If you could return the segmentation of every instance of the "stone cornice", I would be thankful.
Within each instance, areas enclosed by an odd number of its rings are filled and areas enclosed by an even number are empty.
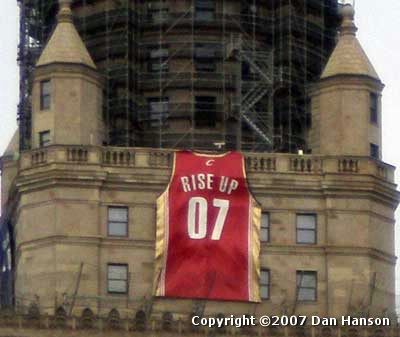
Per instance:
[[[310,85],[307,89],[310,96],[318,95],[321,91],[328,92],[333,91],[337,92],[338,88],[342,88],[344,90],[370,90],[379,92],[382,92],[385,86],[382,82],[365,75],[339,74],[324,79],[320,79],[317,83]]]
[[[395,208],[398,202],[399,194],[394,185],[373,175],[360,175],[360,180],[343,180],[343,174],[332,174],[328,177],[318,174],[310,174],[307,179],[299,178],[299,174],[291,173],[284,174],[276,173],[268,174],[249,174],[249,183],[253,192],[258,196],[269,196],[273,195],[291,197],[297,197],[306,193],[307,197],[329,197],[333,198],[337,197],[356,198],[365,198],[381,202]],[[170,171],[166,169],[139,169],[131,168],[129,173],[125,172],[121,173],[114,172],[110,173],[99,167],[95,167],[91,170],[85,166],[80,166],[81,170],[72,170],[64,163],[53,163],[29,171],[19,176],[16,182],[17,190],[21,193],[48,188],[53,186],[62,187],[92,188],[113,189],[131,191],[145,189],[149,192],[160,193],[166,186],[169,180]],[[275,178],[276,174],[280,177]]]
[[[396,264],[396,257],[382,251],[373,248],[365,247],[330,245],[297,245],[271,244],[267,243],[262,245],[262,254],[271,255],[292,255],[297,256],[302,255],[311,256],[309,255],[320,256],[360,256],[369,257],[383,261],[392,265]],[[154,249],[154,240],[145,240],[126,238],[115,238],[95,236],[70,236],[56,235],[28,241],[20,244],[17,250],[24,249],[25,251],[54,244],[65,244],[89,246],[90,245],[106,247],[107,246],[114,248],[127,249],[137,248],[150,249]]]

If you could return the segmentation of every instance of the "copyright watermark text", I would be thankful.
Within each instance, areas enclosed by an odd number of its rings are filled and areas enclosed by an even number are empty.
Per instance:
[[[269,316],[265,315],[258,318],[247,315],[237,316],[231,315],[227,317],[208,317],[192,316],[192,325],[197,326],[206,326],[211,328],[215,327],[220,328],[228,326],[237,327],[237,328],[244,327],[258,326],[259,325],[263,327],[276,326],[307,326],[305,325],[314,326],[390,326],[390,318],[362,318],[347,316],[343,316],[340,318],[333,318],[314,316]]]

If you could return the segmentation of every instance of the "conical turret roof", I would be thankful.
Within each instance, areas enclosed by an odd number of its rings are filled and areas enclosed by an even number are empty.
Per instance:
[[[88,66],[94,69],[97,69],[73,23],[72,12],[70,6],[71,0],[60,0],[60,9],[57,18],[57,24],[38,61],[36,64],[37,67],[54,63],[65,63],[80,64]]]
[[[7,146],[3,154],[3,156],[11,156],[19,152],[19,130],[17,129],[14,134]]]
[[[354,23],[354,8],[348,4],[343,6],[342,10],[343,20],[341,27],[339,40],[320,78],[323,79],[337,75],[360,75],[367,76],[380,81],[380,78],[361,45],[356,36],[357,28]]]

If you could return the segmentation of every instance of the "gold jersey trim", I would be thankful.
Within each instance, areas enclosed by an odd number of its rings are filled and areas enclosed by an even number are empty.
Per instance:
[[[249,287],[249,300],[253,302],[261,302],[259,283],[260,277],[260,236],[261,214],[261,209],[258,203],[253,198],[250,193],[249,208],[249,245],[248,243],[249,251],[249,281],[248,279]]]
[[[169,189],[175,173],[176,161],[176,152],[174,152],[173,159],[173,166],[169,182],[163,193],[157,198],[156,225],[155,259],[154,277],[153,286],[153,292],[154,296],[165,296],[165,279],[167,255],[168,250],[169,226],[169,207],[168,209]]]
[[[245,159],[244,155],[242,153],[242,170],[244,179],[249,196],[249,220],[248,227],[249,231],[248,236],[248,261],[249,271],[248,279],[249,293],[249,301],[256,302],[261,302],[260,289],[259,285],[260,283],[260,244],[261,212],[261,205],[252,194],[247,178]]]

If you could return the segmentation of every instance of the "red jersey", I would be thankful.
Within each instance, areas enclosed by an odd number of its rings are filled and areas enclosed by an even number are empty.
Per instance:
[[[157,200],[157,231],[155,287],[156,296],[246,301],[259,302],[259,255],[260,251],[259,232],[261,209],[250,193],[247,185],[243,157],[239,152],[229,152],[221,155],[201,154],[185,151],[175,152],[173,170],[171,180],[166,190]]]

